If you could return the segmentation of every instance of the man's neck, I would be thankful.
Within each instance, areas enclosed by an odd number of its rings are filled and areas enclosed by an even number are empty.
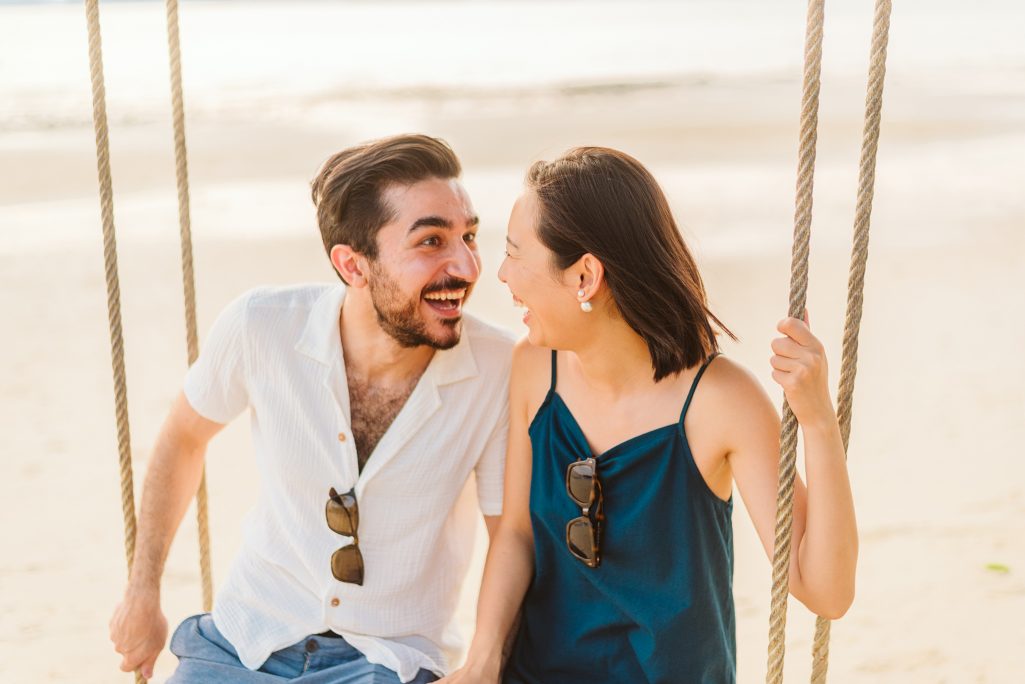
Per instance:
[[[410,377],[419,377],[433,358],[435,350],[425,345],[411,348],[402,346],[379,326],[376,313],[368,298],[353,297],[351,292],[343,304],[339,320],[339,328],[346,368],[349,375],[356,375],[364,382],[386,386],[407,383]]]

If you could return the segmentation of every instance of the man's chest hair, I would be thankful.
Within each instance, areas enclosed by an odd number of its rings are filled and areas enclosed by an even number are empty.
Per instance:
[[[349,378],[349,387],[351,426],[361,469],[414,390],[418,378],[414,378],[406,385],[397,388],[374,386],[357,378]]]

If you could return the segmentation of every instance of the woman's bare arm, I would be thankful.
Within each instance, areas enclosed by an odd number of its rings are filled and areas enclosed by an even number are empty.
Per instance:
[[[781,322],[779,330],[786,336],[773,342],[773,377],[783,388],[788,401],[799,422],[803,437],[807,487],[798,476],[795,480],[790,575],[790,592],[816,614],[832,619],[840,618],[853,603],[858,547],[858,535],[851,489],[841,437],[828,391],[826,359],[821,345],[804,322],[792,318]],[[736,482],[768,556],[772,557],[774,546],[780,422],[775,408],[757,380],[744,371],[724,372],[730,406],[731,439],[728,458]]]
[[[523,599],[534,572],[533,532],[530,518],[529,503],[532,463],[532,452],[528,433],[529,421],[544,394],[548,351],[530,347],[525,339],[518,343],[514,352],[510,389],[510,429],[505,473],[503,509],[497,529],[488,551],[478,603],[476,629],[465,666],[442,680],[443,684],[459,684],[498,681],[503,662],[503,650],[513,628]]]

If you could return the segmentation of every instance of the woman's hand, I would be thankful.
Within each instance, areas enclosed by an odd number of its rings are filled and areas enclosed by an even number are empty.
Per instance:
[[[468,662],[465,666],[438,680],[437,684],[499,684],[499,668],[478,666]]]
[[[772,378],[783,388],[787,401],[801,425],[813,425],[836,421],[836,416],[829,393],[828,384],[828,368],[823,346],[810,330],[807,309],[804,320],[790,317],[780,321],[776,328],[785,336],[773,340],[771,347],[774,354],[769,361],[773,367]]]

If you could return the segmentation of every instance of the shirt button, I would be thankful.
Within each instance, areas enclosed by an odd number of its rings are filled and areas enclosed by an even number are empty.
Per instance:
[[[341,442],[345,442],[347,438],[344,432],[340,432],[338,435],[338,440]]]
[[[306,642],[305,647],[306,652],[313,653],[317,651],[319,647],[318,643],[315,640],[311,639]]]
[[[340,605],[340,601],[337,597],[331,599],[330,604],[333,607],[337,607]]]

